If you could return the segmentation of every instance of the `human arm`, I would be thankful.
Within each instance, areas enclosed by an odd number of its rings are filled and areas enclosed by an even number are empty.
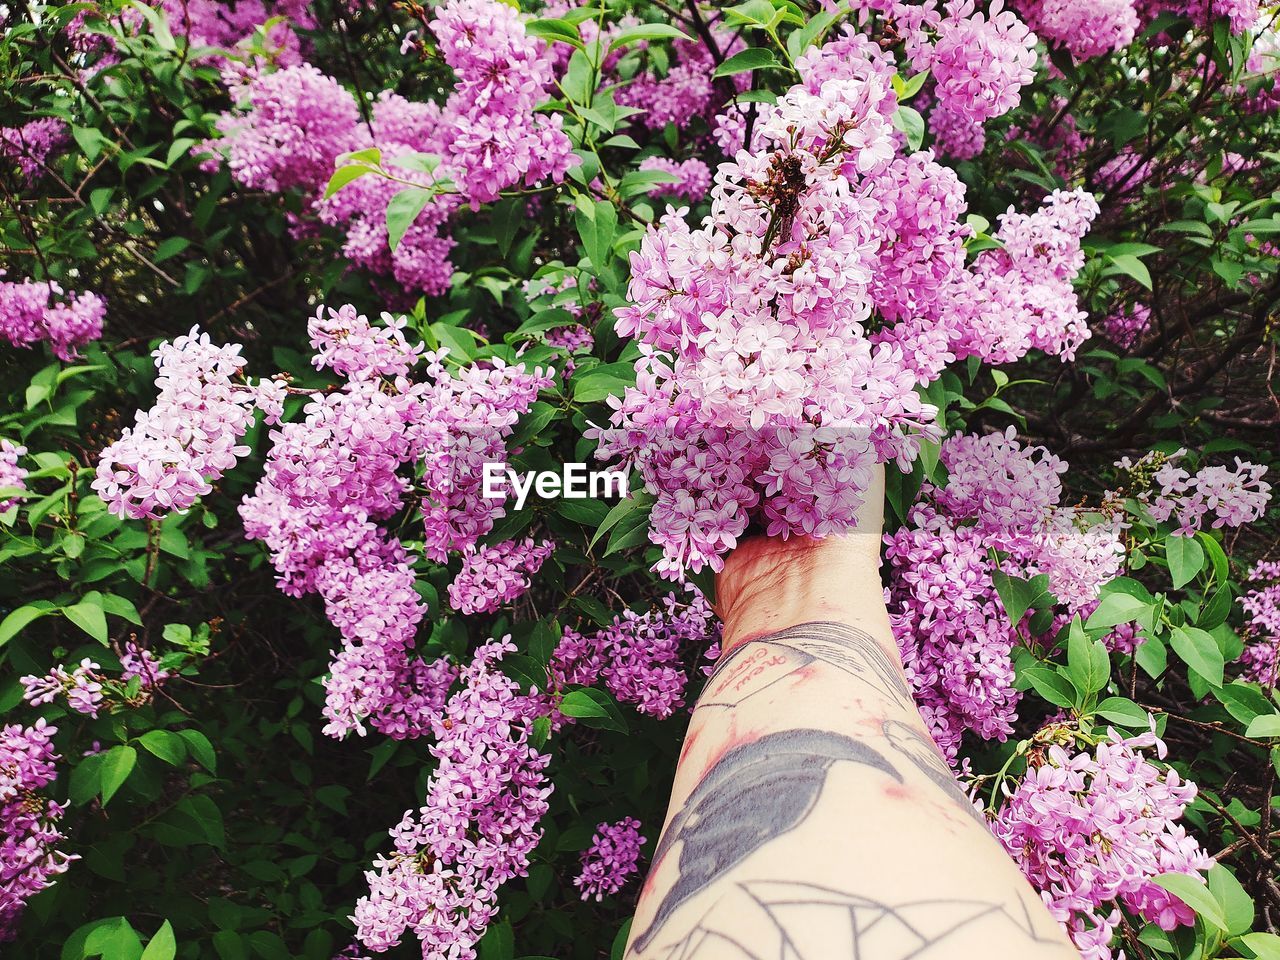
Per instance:
[[[717,610],[724,624],[721,657],[696,706],[678,767],[667,821],[638,905],[627,956],[631,960],[805,960],[926,958],[930,960],[1063,960],[1079,956],[956,783],[914,705],[890,627],[879,574],[881,496],[872,490],[855,532],[841,538],[745,541],[729,558],[717,582]]]

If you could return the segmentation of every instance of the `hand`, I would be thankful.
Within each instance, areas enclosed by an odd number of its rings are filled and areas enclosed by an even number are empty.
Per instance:
[[[878,465],[852,531],[823,538],[755,536],[743,541],[728,557],[716,580],[716,611],[724,625],[722,649],[726,651],[749,636],[745,624],[750,624],[750,635],[772,632],[824,613],[827,619],[846,620],[867,605],[869,589],[880,595],[879,559],[883,533],[884,467]],[[873,606],[883,608],[883,598],[877,595]]]

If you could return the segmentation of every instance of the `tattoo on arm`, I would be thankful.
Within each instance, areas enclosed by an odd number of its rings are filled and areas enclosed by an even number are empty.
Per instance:
[[[743,671],[743,660],[762,657],[760,644],[785,652],[795,664],[791,672],[818,661],[834,666],[879,691],[891,694],[897,701],[905,705],[913,705],[914,701],[900,669],[877,640],[865,632],[839,622],[816,621],[792,626],[776,633],[752,639],[737,646],[717,663],[706,688],[710,696],[708,705],[714,704],[723,687],[731,685]]]
[[[662,960],[696,960],[707,947],[718,947],[715,956],[733,956],[748,960],[912,960],[916,958],[955,958],[958,950],[985,940],[1017,945],[1018,956],[1031,960],[1063,960],[1080,955],[1064,945],[1055,925],[1046,918],[1038,922],[1025,901],[1031,894],[1022,892],[1005,904],[982,899],[932,898],[895,903],[805,882],[781,880],[746,880],[735,883],[730,893],[713,903],[687,934],[662,948]],[[751,937],[739,933],[754,917],[765,917],[765,924],[750,923]]]
[[[980,824],[987,829],[985,821],[969,797],[957,782],[951,769],[933,741],[908,724],[891,718],[883,723],[882,730],[886,738],[896,751],[909,759],[919,771],[925,775]]]
[[[713,766],[666,828],[653,859],[656,867],[679,842],[678,878],[665,894],[649,927],[634,941],[635,950],[643,952],[676,909],[759,848],[798,826],[814,808],[824,787],[829,769],[839,761],[864,764],[902,783],[901,775],[877,750],[848,737],[828,731],[809,729],[793,729],[770,734],[730,750]]]

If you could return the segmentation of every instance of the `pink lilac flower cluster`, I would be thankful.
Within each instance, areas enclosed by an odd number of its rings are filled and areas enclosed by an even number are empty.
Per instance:
[[[1019,0],[1014,5],[1040,37],[1061,45],[1078,60],[1091,59],[1126,47],[1132,42],[1140,27],[1139,15],[1133,0]]]
[[[464,200],[474,207],[497,198],[500,191],[515,186],[533,187],[545,180],[561,181],[574,158],[559,116],[534,112],[549,95],[553,80],[543,41],[526,34],[519,11],[497,0],[452,0],[439,8],[431,28],[438,38],[440,52],[457,76],[457,83],[444,105],[411,102],[388,90],[373,103],[371,123],[363,124],[355,98],[337,81],[305,62],[254,75],[239,98],[241,106],[218,119],[221,138],[196,148],[215,152],[207,164],[215,167],[222,153],[234,177],[248,187],[273,191],[299,189],[320,220],[345,231],[344,254],[353,264],[393,278],[404,287],[434,295],[446,291],[453,271],[448,258],[455,241],[444,233],[447,221]],[[387,203],[405,185],[375,174],[361,177],[327,200],[321,194],[342,154],[376,147],[398,178],[437,190],[392,250],[386,226]],[[424,153],[442,161],[437,169],[428,173],[421,163]]]
[[[609,401],[614,410],[609,426],[594,431],[601,458],[622,460],[639,470],[656,501],[650,535],[664,550],[657,569],[673,579],[709,564],[714,570],[754,518],[773,535],[827,535],[851,524],[876,462],[911,463],[922,438],[936,437],[935,412],[914,389],[937,378],[947,363],[970,356],[1008,363],[1034,347],[1069,358],[1088,333],[1070,283],[1084,262],[1079,243],[1098,207],[1089,194],[1057,192],[1035,214],[1005,213],[997,234],[1003,245],[965,264],[964,186],[929,154],[895,155],[893,62],[859,33],[848,32],[797,60],[802,80],[774,105],[758,105],[759,150],[742,150],[716,172],[709,215],[693,230],[679,211],[669,210],[631,256],[630,303],[617,311],[617,331],[641,340],[636,387]]]
[[[408,931],[420,940],[424,960],[475,960],[475,946],[495,914],[498,889],[511,878],[526,875],[530,856],[543,834],[538,822],[547,811],[551,788],[544,773],[549,758],[529,745],[534,705],[499,668],[501,659],[516,648],[506,639],[486,642],[462,671],[461,686],[432,725],[437,739],[430,752],[440,761],[427,784],[425,804],[417,811],[407,811],[399,824],[390,831],[395,849],[375,862],[375,869],[367,872],[370,894],[357,902],[354,915],[358,940],[377,953],[397,945]]]
[[[1264,561],[1255,565],[1248,573],[1252,586],[1241,599],[1241,606],[1249,618],[1248,628],[1249,640],[1240,659],[1242,677],[1269,687],[1280,687],[1280,561]]]
[[[30,897],[50,886],[78,857],[58,851],[55,846],[65,838],[57,826],[67,806],[43,798],[38,792],[53,783],[57,776],[52,739],[58,729],[40,718],[30,727],[7,723],[0,732],[0,943],[16,938],[18,922]]]
[[[634,705],[638,712],[660,718],[668,717],[681,707],[688,678],[684,662],[718,640],[718,626],[704,597],[695,591],[690,601],[683,602],[673,593],[663,598],[662,607],[638,613],[630,609],[615,618],[610,626],[589,636],[567,628],[547,668],[553,691],[569,685],[592,685],[601,680],[618,701]]]
[[[269,4],[258,0],[163,0],[158,4],[165,14],[172,34],[186,37],[194,46],[233,49],[249,40],[260,27],[275,20],[265,33],[266,47],[272,63],[278,66],[293,66],[302,62],[302,44],[295,29],[316,30],[318,24],[312,12],[310,0],[275,0]],[[244,64],[209,55],[223,65],[224,73],[232,77],[245,74]]]
[[[670,46],[673,63],[662,76],[650,69],[614,89],[617,104],[641,111],[640,120],[650,129],[660,131],[670,125],[682,129],[698,118],[709,120],[723,106],[727,94],[733,90],[746,90],[750,79],[741,74],[730,78],[731,87],[727,89],[714,81],[715,59],[703,41],[679,39]],[[713,23],[709,29],[722,61],[746,48],[745,41],[721,23]]]
[[[1162,13],[1169,12],[1189,18],[1202,28],[1209,26],[1216,20],[1225,19],[1232,33],[1239,34],[1251,28],[1258,22],[1261,4],[1258,0],[1133,0],[1145,24]]]
[[[531,188],[547,178],[560,183],[573,160],[570,141],[561,129],[561,115],[537,114],[533,110],[549,96],[554,80],[545,42],[526,34],[519,10],[497,0],[451,0],[440,8],[430,28],[437,37],[440,52],[459,79],[444,108],[442,118],[445,163],[453,180],[473,206],[494,200],[502,190],[519,183]]]
[[[124,430],[121,437],[102,452],[92,486],[114,514],[132,519],[157,518],[172,510],[184,510],[213,489],[210,485],[250,450],[238,442],[252,422],[256,392],[233,382],[244,366],[240,345],[217,346],[195,327],[187,334],[161,346],[153,353],[158,370],[156,403],[150,410],[138,412],[133,426]]]
[[[27,451],[25,446],[15,444],[6,439],[0,439],[0,490],[14,490],[25,491],[28,471],[18,463],[20,457],[24,456]],[[0,513],[6,511],[20,500],[16,497],[0,497]]]
[[[1223,465],[1205,465],[1192,475],[1180,462],[1187,452],[1183,449],[1171,455],[1149,454],[1135,462],[1126,456],[1115,465],[1120,469],[1139,472],[1159,455],[1160,465],[1152,475],[1153,488],[1138,493],[1138,498],[1157,522],[1176,520],[1175,535],[1192,536],[1212,516],[1211,528],[1234,527],[1249,523],[1259,518],[1270,500],[1271,485],[1262,479],[1269,468],[1236,458],[1234,469]]]
[[[106,309],[105,301],[98,295],[88,291],[77,294],[65,291],[58,282],[26,280],[17,282],[0,279],[0,339],[14,346],[28,348],[36,342],[48,342],[57,358],[68,361],[79,357],[78,348],[101,337]]]
[[[1145,303],[1134,303],[1128,306],[1118,307],[1105,317],[1102,322],[1103,331],[1109,339],[1122,348],[1128,349],[1140,340],[1150,330],[1152,321],[1150,309]]]
[[[1117,527],[1106,522],[1090,523],[1060,503],[1065,464],[1042,447],[1024,447],[1009,432],[949,438],[942,446],[941,459],[950,476],[944,488],[925,485],[903,528],[885,537],[890,618],[910,683],[930,731],[945,755],[954,762],[962,736],[969,730],[983,738],[1004,740],[1012,731],[1020,695],[1014,686],[1013,648],[1030,637],[1026,625],[1011,623],[992,581],[995,570],[1023,578],[1043,574],[1068,615],[1092,612],[1101,585],[1121,573],[1122,547]],[[998,566],[990,556],[993,549],[1003,554]]]
[[[121,672],[118,681],[101,672],[101,666],[90,658],[85,658],[69,672],[62,664],[56,666],[45,676],[26,675],[20,679],[24,689],[23,698],[34,706],[52,702],[61,697],[70,710],[96,718],[105,705],[109,705],[111,696],[124,696],[127,685],[136,678],[139,691],[146,692],[154,689],[173,675],[171,671],[161,668],[159,661],[147,650],[130,641],[120,656]]]
[[[19,127],[0,127],[0,157],[14,161],[22,177],[29,183],[33,183],[45,169],[52,156],[66,148],[71,142],[69,127],[64,121],[54,118],[41,118],[29,122]]]
[[[670,182],[656,183],[648,190],[648,194],[655,197],[668,196],[685,199],[694,203],[701,201],[710,189],[712,178],[710,170],[704,162],[697,158],[691,158],[678,162],[669,158],[660,156],[651,156],[642,161],[639,170],[659,170],[671,174],[674,180]]]
[[[1177,821],[1196,794],[1195,784],[1182,781],[1174,769],[1157,767],[1143,752],[1152,748],[1160,759],[1166,750],[1153,732],[1125,739],[1112,732],[1091,751],[1072,753],[1055,742],[1035,754],[1026,774],[991,817],[991,829],[1041,895],[1052,915],[1062,923],[1086,960],[1112,960],[1111,939],[1122,918],[1121,906],[1168,930],[1195,922],[1194,912],[1151,880],[1166,872],[1197,874],[1210,868],[1214,862]]]
[[[581,855],[582,869],[573,884],[581,890],[581,899],[601,901],[606,895],[616,894],[637,873],[641,848],[647,839],[638,833],[642,824],[631,816],[614,823],[603,822],[598,825],[590,845]]]
[[[366,721],[385,734],[399,738],[422,736],[437,717],[456,672],[445,659],[427,663],[414,653],[417,630],[427,611],[415,588],[412,563],[401,542],[377,525],[402,510],[412,487],[405,468],[420,464],[425,553],[438,562],[474,546],[504,512],[504,500],[481,497],[484,462],[505,462],[505,441],[540,389],[552,383],[549,374],[500,363],[466,367],[453,376],[445,365],[446,351],[427,353],[404,338],[405,320],[387,316],[377,328],[350,306],[319,309],[308,328],[318,367],[327,367],[348,378],[341,389],[311,398],[300,421],[283,424],[270,435],[272,445],[263,479],[240,507],[247,537],[266,542],[286,594],[319,593],[343,640],[325,683],[327,735],[364,734]]]
[[[529,589],[532,578],[556,548],[552,541],[536,542],[532,537],[522,541],[508,541],[492,546],[469,546],[463,550],[463,566],[448,588],[449,604],[461,614],[470,614],[493,612],[514,601]]]

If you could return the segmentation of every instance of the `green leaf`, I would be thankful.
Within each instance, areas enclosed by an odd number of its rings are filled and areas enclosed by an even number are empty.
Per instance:
[[[116,745],[106,752],[101,763],[100,777],[102,801],[105,806],[125,782],[136,765],[137,753],[133,747],[126,745]]]
[[[1229,936],[1246,932],[1251,928],[1255,915],[1255,905],[1253,899],[1247,894],[1234,874],[1225,866],[1217,864],[1208,871],[1208,887],[1220,907],[1226,923],[1226,929]]]
[[[1245,735],[1251,738],[1280,738],[1280,714],[1269,714],[1255,717],[1248,725]]]
[[[216,756],[209,740],[203,733],[193,729],[185,729],[178,731],[179,736],[185,741],[188,749],[194,758],[211,773],[216,774]]]
[[[663,23],[651,23],[627,27],[618,32],[610,42],[609,51],[636,42],[661,39],[676,39],[693,40],[687,34],[672,25]]]
[[[1188,626],[1180,627],[1174,626],[1171,633],[1170,645],[1183,661],[1213,687],[1221,687],[1223,682],[1224,660],[1222,652],[1214,638],[1207,632],[1198,628]]]
[[[1041,697],[1050,703],[1063,708],[1072,708],[1075,704],[1075,691],[1070,681],[1053,668],[1042,666],[1029,667],[1021,673]]]
[[[170,731],[161,729],[156,729],[147,732],[139,738],[139,742],[146,750],[165,762],[172,766],[179,766],[187,756],[186,744],[182,737]]]
[[[396,249],[407,231],[428,203],[435,195],[435,190],[418,187],[404,189],[393,195],[387,206],[386,219],[389,245],[392,251]]]
[[[491,924],[478,944],[478,954],[479,960],[514,960],[514,935],[510,922],[505,919],[499,922]]]
[[[105,613],[99,603],[87,601],[82,602],[63,608],[62,612],[65,617],[101,644],[106,645],[109,637]]]
[[[1240,681],[1235,681],[1214,690],[1214,694],[1235,720],[1246,725],[1252,722],[1255,717],[1272,713],[1274,709],[1271,702],[1261,691],[1256,684],[1251,684]]]
[[[1125,698],[1115,697],[1108,697],[1100,703],[1095,711],[1097,715],[1110,722],[1133,728],[1148,728],[1150,724],[1150,715],[1137,704]]]
[[[1194,876],[1183,873],[1165,873],[1154,878],[1154,882],[1171,893],[1182,901],[1208,923],[1221,930],[1226,931],[1228,925],[1218,902],[1198,875]]]
[[[756,47],[744,50],[728,58],[717,67],[713,73],[713,78],[725,77],[754,70],[778,65],[777,59],[770,50]]]
[[[646,491],[640,490],[620,501],[612,507],[601,522],[592,537],[588,547],[594,547],[601,537],[620,522],[623,518],[637,510],[645,510],[650,509],[654,501],[653,496]]]
[[[1138,257],[1126,254],[1114,257],[1109,257],[1112,267],[1108,269],[1107,273],[1117,272],[1131,277],[1150,291],[1153,287],[1151,275],[1148,268]]]
[[[579,210],[576,215],[575,222],[585,250],[596,271],[605,270],[611,258],[612,247],[617,225],[617,210],[610,201],[596,201],[589,210]]]
[[[580,50],[585,48],[576,26],[562,19],[554,18],[530,20],[525,23],[525,32],[532,36],[553,40],[557,40],[570,44]]]
[[[1113,626],[1134,621],[1148,609],[1149,603],[1125,593],[1117,592],[1105,595],[1086,623],[1086,628],[1091,629]]]
[[[908,145],[908,149],[914,151],[919,149],[923,141],[925,130],[925,123],[921,114],[913,108],[905,105],[900,105],[894,115],[893,120],[894,126],[904,134]]]
[[[1068,676],[1082,697],[1086,698],[1104,689],[1109,679],[1110,669],[1109,657],[1105,645],[1099,640],[1090,640],[1085,630],[1080,627],[1078,619],[1072,623],[1068,638]]]
[[[570,691],[562,699],[559,706],[560,711],[566,716],[581,720],[587,726],[627,733],[628,727],[612,696],[603,690],[591,686]]]
[[[610,960],[623,960],[633,921],[633,918],[629,917],[623,922],[614,939],[611,949],[610,956]]]
[[[155,935],[151,938],[141,956],[141,960],[173,960],[176,954],[176,939],[170,922],[165,920]]]
[[[1255,932],[1246,934],[1239,938],[1241,943],[1256,955],[1257,960],[1280,960],[1280,936],[1268,933]]]
[[[169,238],[159,244],[153,257],[153,262],[159,263],[172,258],[190,246],[191,242],[187,237],[178,236]]]
[[[4,645],[28,625],[35,620],[46,615],[55,609],[54,605],[47,601],[37,601],[17,608],[10,612],[0,624],[0,646]]]
[[[143,946],[137,933],[123,916],[104,922],[89,933],[84,942],[83,957],[101,957],[105,960],[140,960],[143,952]]]
[[[338,168],[331,177],[326,186],[323,195],[323,200],[331,197],[343,188],[358,179],[370,173],[375,172],[375,168],[363,163],[352,163]]]
[[[1180,589],[1196,577],[1204,566],[1205,554],[1199,542],[1195,538],[1172,535],[1166,540],[1166,555],[1172,580],[1172,584],[1175,589]]]

